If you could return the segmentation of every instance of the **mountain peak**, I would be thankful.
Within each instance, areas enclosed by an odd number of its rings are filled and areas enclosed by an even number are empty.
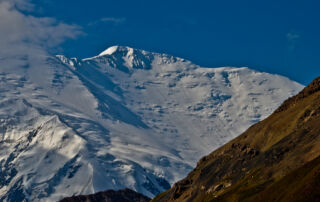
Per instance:
[[[85,60],[89,60],[99,58],[108,58],[108,60],[112,60],[113,62],[111,63],[117,64],[119,68],[120,67],[125,67],[121,69],[126,72],[132,71],[129,69],[150,69],[153,58],[156,53],[152,53],[147,51],[142,50],[133,48],[126,46],[121,46],[115,45],[117,46],[112,46],[108,48],[97,56],[91,58],[83,59]]]
[[[119,65],[117,66],[127,67],[123,70],[127,72],[132,71],[128,69],[149,69],[151,68],[151,64],[155,58],[157,56],[159,60],[160,59],[159,63],[166,64],[174,63],[178,61],[183,62],[185,62],[185,60],[181,58],[169,55],[162,53],[158,53],[147,51],[141,49],[133,48],[126,46],[120,46],[116,45],[108,48],[102,52],[98,55],[90,58],[86,58],[82,60],[86,61],[94,59],[99,59],[104,58],[102,59],[112,60],[112,63]]]
[[[112,55],[118,52],[129,54],[132,54],[134,50],[135,49],[126,46],[122,46],[114,45],[116,46],[112,46],[108,48],[99,54],[98,56]]]

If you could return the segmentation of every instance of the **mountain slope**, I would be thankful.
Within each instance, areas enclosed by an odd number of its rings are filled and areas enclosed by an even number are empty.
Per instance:
[[[19,201],[24,198],[34,201],[51,201],[74,195],[89,194],[109,189],[120,189],[127,187],[151,197],[169,188],[172,183],[180,179],[190,171],[198,159],[242,132],[248,127],[270,114],[283,100],[299,91],[303,86],[284,77],[255,71],[247,68],[203,68],[181,58],[124,47],[115,46],[108,49],[98,56],[81,60],[62,56],[37,55],[32,58],[22,55],[4,60],[0,60],[0,125],[0,163],[1,167],[0,180],[0,200]]]
[[[264,190],[256,196],[249,200],[254,201],[290,201],[294,202],[307,201],[320,201],[320,157],[317,158],[307,163],[301,167],[291,172],[280,180],[274,183],[266,189]]]
[[[311,201],[320,200],[319,190],[320,186],[319,176],[320,138],[320,76],[297,95],[287,100],[269,117],[251,127],[241,135],[202,159],[198,163],[197,167],[184,179],[175,184],[172,189],[157,196],[153,201],[188,201],[192,200],[207,201],[296,201],[309,198]]]

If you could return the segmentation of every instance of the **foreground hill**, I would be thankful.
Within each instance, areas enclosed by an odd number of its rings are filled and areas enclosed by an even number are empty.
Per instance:
[[[74,196],[65,198],[59,202],[149,202],[151,199],[130,189],[122,189],[124,190],[120,190],[116,191],[110,190],[102,192],[99,192],[95,194]]]
[[[94,57],[85,59],[67,58],[63,56],[33,55],[22,55],[0,59],[0,200],[19,201],[26,199],[33,201],[56,201],[68,196],[93,193],[109,189],[122,189],[126,187],[152,197],[165,190],[192,170],[199,158],[238,135],[254,123],[266,117],[286,99],[301,90],[303,86],[282,76],[259,72],[246,68],[207,68],[201,67],[181,58],[124,47],[115,46]]]
[[[202,158],[198,163],[196,168],[184,179],[175,184],[172,188],[156,197],[153,201],[272,201],[320,201],[320,82],[320,76],[297,95],[287,100],[269,117],[251,127],[241,135],[215,151],[209,155]]]

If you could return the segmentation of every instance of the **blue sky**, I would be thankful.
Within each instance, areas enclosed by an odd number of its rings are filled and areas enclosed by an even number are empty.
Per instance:
[[[303,84],[307,84],[314,78],[320,75],[320,1],[312,0],[292,0],[274,1],[240,0],[199,0],[195,1],[161,0],[93,0],[89,1],[79,0],[48,0],[38,1],[34,0],[35,8],[30,13],[36,16],[48,16],[69,24],[79,25],[84,34],[73,40],[69,40],[61,45],[60,49],[55,49],[54,53],[62,53],[68,56],[82,58],[96,55],[108,47],[114,45],[122,45],[157,52],[163,52],[188,59],[199,65],[211,67],[226,66],[247,66],[257,70],[284,75]]]

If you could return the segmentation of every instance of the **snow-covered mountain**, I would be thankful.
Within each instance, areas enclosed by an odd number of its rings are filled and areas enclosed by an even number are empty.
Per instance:
[[[256,71],[246,68],[234,68],[230,67],[214,68],[201,67],[181,58],[124,47],[114,46],[94,57],[81,60],[62,56],[36,56],[30,59],[22,55],[12,59],[5,63],[0,59],[0,200],[15,201],[29,200],[34,201],[55,201],[67,196],[92,193],[108,189],[120,189],[127,187],[151,197],[168,188],[171,184],[185,176],[195,165],[197,160],[241,133],[251,125],[264,118],[280,105],[282,101],[300,91],[303,86],[284,77]]]

